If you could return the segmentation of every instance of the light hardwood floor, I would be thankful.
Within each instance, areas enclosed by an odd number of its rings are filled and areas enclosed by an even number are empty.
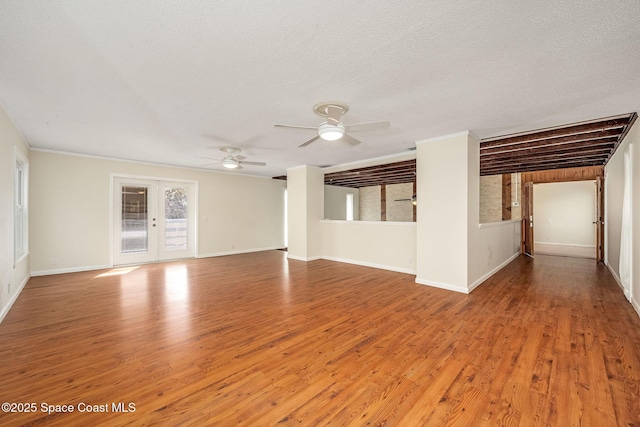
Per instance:
[[[640,320],[605,267],[590,260],[543,256],[533,260],[522,256],[468,295],[414,284],[414,276],[322,260],[306,263],[287,259],[282,251],[269,252],[146,265],[127,271],[98,271],[32,278],[0,326],[0,398],[3,402],[36,403],[35,413],[0,413],[0,425],[291,425],[386,425],[419,426],[463,425],[640,426]],[[73,405],[75,412],[48,414],[41,412],[43,405]],[[78,412],[85,405],[107,405],[104,413]],[[113,412],[118,403],[135,405],[135,412]]]

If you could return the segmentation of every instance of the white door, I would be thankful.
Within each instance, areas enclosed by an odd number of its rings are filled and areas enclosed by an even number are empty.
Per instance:
[[[187,182],[178,182],[119,177],[114,177],[113,184],[114,231],[113,254],[114,265],[132,264],[193,257],[195,256],[195,184]]]

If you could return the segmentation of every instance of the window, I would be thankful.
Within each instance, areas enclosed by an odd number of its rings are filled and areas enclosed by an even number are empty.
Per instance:
[[[14,196],[14,265],[21,261],[28,253],[28,162],[25,156],[15,147]]]
[[[346,220],[349,221],[353,221],[353,212],[354,208],[353,203],[353,194],[351,193],[347,193],[346,196]]]

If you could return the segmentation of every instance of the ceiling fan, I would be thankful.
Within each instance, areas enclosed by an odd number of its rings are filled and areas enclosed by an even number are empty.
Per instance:
[[[415,207],[417,204],[417,198],[415,194],[410,198],[398,199],[393,200],[396,201],[411,201],[411,202]]]
[[[242,165],[262,166],[266,166],[266,163],[262,162],[256,162],[243,160],[247,157],[236,154],[242,151],[241,149],[236,147],[223,147],[219,149],[220,151],[227,154],[223,159],[216,159],[208,157],[201,156],[200,158],[212,160],[219,160],[213,163],[208,163],[202,166],[219,164],[228,169],[243,169]]]
[[[390,121],[382,121],[350,124],[346,125],[341,122],[341,117],[346,114],[349,108],[346,104],[338,102],[322,102],[313,107],[314,112],[327,120],[316,127],[292,125],[280,124],[276,124],[275,127],[280,127],[316,130],[318,134],[314,137],[302,143],[297,147],[305,147],[320,138],[329,141],[333,141],[341,139],[352,145],[356,145],[362,142],[347,134],[352,132],[376,130],[386,129],[390,127]]]

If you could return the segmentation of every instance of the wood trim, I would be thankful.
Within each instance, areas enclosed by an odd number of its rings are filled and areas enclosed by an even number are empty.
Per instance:
[[[510,220],[512,217],[512,205],[511,207],[512,199],[512,189],[511,174],[503,174],[502,177],[502,220]]]
[[[604,208],[605,204],[604,193],[604,177],[598,176],[596,179],[596,202],[597,206],[596,231],[596,262],[604,262],[604,247],[605,243],[604,217]]]
[[[381,217],[381,221],[386,221],[386,185],[382,183],[380,192],[381,202],[380,209]]]
[[[533,212],[533,181],[523,181],[522,192],[523,225],[522,242],[523,252],[527,255],[533,257],[534,253],[534,235]]]
[[[591,166],[593,167],[570,168],[553,170],[549,170],[529,172],[524,172],[521,174],[522,182],[526,182],[530,181],[534,183],[564,182],[575,181],[596,180],[597,176],[604,177],[604,166]]]

